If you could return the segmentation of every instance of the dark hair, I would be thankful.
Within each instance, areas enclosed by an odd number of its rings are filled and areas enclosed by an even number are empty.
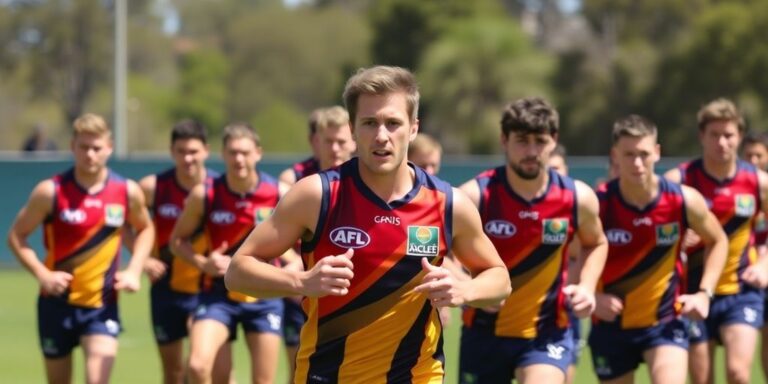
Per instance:
[[[559,117],[558,113],[551,104],[544,99],[539,97],[530,97],[517,100],[507,105],[502,115],[501,122],[501,130],[506,138],[510,133],[523,134],[548,134],[552,136],[558,135],[559,127]]]
[[[197,139],[207,144],[207,129],[202,123],[191,119],[185,119],[178,122],[173,126],[171,134],[171,144],[178,140],[191,139]]]
[[[621,137],[626,137],[639,138],[649,136],[657,137],[657,128],[655,124],[648,119],[639,115],[633,114],[626,117],[618,119],[613,125],[612,136],[612,143],[615,145]]]
[[[556,156],[561,158],[566,159],[567,153],[566,147],[562,144],[558,143],[553,150],[550,155],[550,157]]]
[[[761,133],[752,132],[747,134],[742,141],[741,146],[741,151],[748,145],[753,145],[760,144],[768,150],[768,133],[760,132]]]

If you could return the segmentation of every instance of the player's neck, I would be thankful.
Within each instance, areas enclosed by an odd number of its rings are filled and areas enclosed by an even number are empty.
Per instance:
[[[719,161],[714,160],[703,157],[703,168],[706,173],[711,176],[718,180],[723,180],[728,179],[732,177],[736,174],[737,166],[737,160],[727,162]]]
[[[257,186],[259,181],[259,177],[258,172],[254,171],[249,173],[246,177],[239,177],[231,173],[227,173],[226,176],[227,185],[231,191],[240,194],[245,194],[253,191]]]
[[[197,173],[193,175],[189,175],[181,171],[177,168],[175,171],[175,177],[177,181],[183,188],[187,190],[191,190],[195,186],[203,182],[207,175],[205,168],[200,169]]]
[[[524,199],[529,201],[539,197],[546,193],[549,183],[549,168],[545,167],[542,169],[537,177],[533,179],[525,179],[521,177],[507,165],[506,168],[506,173],[510,188],[518,195]]]
[[[360,161],[358,164],[359,173],[362,180],[371,191],[384,201],[389,202],[400,199],[413,189],[415,174],[405,161],[395,170],[389,173],[379,174],[369,171]]]
[[[650,177],[639,182],[634,182],[619,177],[619,191],[624,201],[631,205],[641,209],[645,207],[655,199],[658,194],[659,188],[659,182],[658,177],[653,173]]]
[[[102,189],[108,177],[108,170],[105,166],[97,172],[92,173],[81,170],[75,167],[74,176],[76,183],[81,187],[90,193],[95,193]]]

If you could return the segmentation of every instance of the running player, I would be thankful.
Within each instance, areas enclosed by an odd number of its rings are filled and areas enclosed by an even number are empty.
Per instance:
[[[309,124],[310,130],[310,139],[314,153],[314,163],[306,161],[295,164],[281,173],[280,179],[288,185],[293,185],[298,180],[316,173],[321,170],[333,168],[350,159],[355,150],[355,145],[349,124],[349,116],[346,110],[338,105],[333,107],[316,109],[310,116]],[[295,360],[298,347],[300,330],[304,323],[306,317],[300,305],[301,297],[284,297],[283,339],[289,359],[291,376],[295,370]],[[288,265],[292,260],[283,260],[284,265]]]
[[[572,360],[573,341],[569,327],[568,312],[572,310],[580,319],[590,315],[595,307],[594,289],[604,264],[608,245],[598,217],[598,201],[593,191],[586,184],[558,174],[548,166],[549,155],[555,147],[559,128],[558,112],[542,98],[523,98],[512,103],[504,110],[501,121],[501,141],[508,164],[484,172],[461,187],[479,209],[485,230],[504,261],[512,281],[513,291],[501,308],[465,309],[461,345],[460,383],[509,383],[514,376],[520,383],[565,382],[565,370]],[[577,266],[578,283],[567,285],[567,248],[575,234],[580,239],[582,249]]]
[[[239,293],[227,291],[224,285],[223,276],[232,255],[255,225],[259,225],[270,215],[280,196],[280,188],[276,179],[256,169],[262,153],[259,137],[248,124],[234,123],[224,128],[222,156],[226,166],[226,173],[216,178],[211,185],[199,184],[192,188],[171,235],[171,246],[174,254],[183,258],[205,274],[204,288],[200,295],[200,302],[195,312],[190,334],[190,346],[189,367],[191,381],[195,383],[211,383],[215,360],[218,352],[228,341],[236,338],[238,324],[242,324],[251,360],[252,383],[273,383],[276,375],[281,334],[281,324],[283,305],[281,300],[259,300]],[[202,225],[208,237],[210,251],[207,255],[196,252],[192,241]]]
[[[175,125],[171,132],[171,155],[174,161],[174,167],[157,174],[146,176],[139,183],[145,195],[147,206],[152,214],[157,234],[152,256],[146,260],[144,269],[152,284],[150,297],[153,331],[162,363],[164,383],[184,383],[183,339],[187,336],[192,314],[198,303],[198,295],[202,281],[201,271],[181,258],[175,256],[171,253],[169,243],[171,231],[183,207],[186,196],[193,187],[199,184],[211,185],[213,178],[217,176],[215,172],[205,168],[205,161],[209,155],[206,130],[202,124],[193,120],[182,120]],[[206,252],[207,242],[201,226],[192,239],[198,253]],[[222,365],[223,375],[227,376],[231,365],[230,348],[225,348]]]
[[[582,348],[584,343],[581,339],[581,320],[571,311],[569,315],[570,326],[573,340],[573,346],[571,360],[566,371],[566,378],[565,383],[569,384],[574,382],[575,374]],[[568,248],[568,280],[567,284],[574,284],[578,283],[578,261],[581,248],[578,238],[574,237],[571,242]],[[568,176],[568,166],[566,160],[566,149],[563,145],[558,143],[555,148],[550,154],[548,164],[551,169],[563,176]]]
[[[598,287],[596,316],[589,339],[595,373],[602,382],[619,383],[633,383],[635,370],[643,360],[647,363],[652,383],[685,383],[688,357],[687,321],[680,314],[699,321],[708,315],[710,300],[708,292],[712,292],[724,265],[728,244],[727,238],[714,215],[710,212],[703,197],[693,188],[673,183],[656,175],[653,170],[660,157],[656,125],[643,117],[632,115],[614,122],[611,155],[620,173],[598,195],[600,202],[600,215],[609,243],[609,255]],[[683,274],[682,237],[689,227],[696,232],[705,245],[703,275],[697,292],[681,295]]]
[[[304,295],[308,319],[302,330],[300,348],[297,359],[296,383],[354,382],[359,383],[388,382],[442,383],[444,372],[440,323],[434,307],[466,305],[497,305],[510,291],[508,276],[490,241],[482,233],[478,215],[464,195],[455,191],[446,183],[407,163],[405,153],[418,131],[417,117],[419,94],[413,75],[403,68],[379,66],[358,71],[347,83],[343,97],[350,115],[359,155],[335,169],[304,178],[290,190],[269,220],[255,229],[235,256],[226,277],[229,287],[262,296]],[[260,261],[276,258],[300,238],[307,272],[296,272],[278,269]],[[473,280],[459,281],[438,265],[449,249],[473,273]]]
[[[417,166],[422,167],[429,175],[437,175],[439,172],[441,164],[442,152],[442,146],[433,137],[420,132],[409,146],[408,151],[408,160],[412,162]]]
[[[733,103],[725,99],[717,99],[705,105],[698,113],[699,138],[702,148],[702,157],[667,172],[665,176],[674,182],[679,182],[694,187],[704,196],[711,210],[719,220],[729,238],[729,250],[724,270],[715,288],[710,314],[705,323],[692,322],[689,360],[691,377],[694,383],[711,383],[713,379],[713,359],[716,342],[722,342],[726,352],[726,373],[730,383],[750,383],[751,368],[759,329],[763,322],[763,289],[768,283],[768,257],[757,258],[752,242],[754,221],[759,209],[765,210],[768,204],[768,175],[748,163],[738,159],[737,152],[740,140],[745,129],[743,119]],[[688,256],[688,292],[696,292],[701,284],[702,247],[699,245],[685,251]]]
[[[40,294],[38,301],[38,329],[48,383],[71,383],[72,369],[72,351],[79,343],[84,350],[86,383],[108,383],[118,347],[117,337],[121,330],[117,299],[117,290],[132,292],[139,290],[143,263],[150,253],[154,236],[154,228],[147,212],[141,190],[135,182],[123,178],[110,170],[106,165],[113,148],[110,128],[100,116],[88,113],[74,120],[71,147],[75,165],[67,171],[39,183],[32,192],[28,201],[18,214],[8,236],[9,246],[23,266],[40,282]],[[119,271],[122,228],[126,222],[135,233],[131,259],[125,270]],[[27,242],[28,237],[39,225],[43,225],[47,255],[43,263]]]
[[[768,134],[764,133],[753,133],[745,136],[741,144],[741,158],[751,163],[759,169],[764,170],[768,170]],[[755,234],[755,244],[758,254],[762,255],[768,251],[767,243],[768,239],[768,224],[765,214],[761,212],[757,216],[754,228]],[[766,380],[768,380],[768,312],[764,310],[764,323],[761,332],[763,342],[761,344],[761,361],[763,370]],[[768,304],[768,297],[765,302]]]

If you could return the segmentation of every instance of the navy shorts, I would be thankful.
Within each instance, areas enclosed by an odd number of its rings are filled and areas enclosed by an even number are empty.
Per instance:
[[[153,330],[156,342],[160,345],[174,342],[188,336],[188,322],[198,305],[198,295],[174,292],[165,284],[159,283],[152,285],[150,295],[151,311]]]
[[[301,329],[306,320],[306,316],[302,308],[300,303],[291,298],[283,298],[284,307],[283,326],[282,327],[284,342],[287,346],[297,346],[299,343]]]
[[[609,323],[601,322],[593,325],[589,337],[589,344],[592,356],[594,370],[600,380],[608,380],[617,378],[635,370],[643,360],[643,354],[646,350],[663,345],[673,345],[688,350],[688,321],[684,319],[675,319],[670,321],[650,327],[633,329],[622,329],[615,323]]]
[[[38,301],[38,326],[39,340],[45,358],[57,358],[67,356],[80,342],[81,337],[87,335],[101,334],[111,336],[116,338],[121,330],[117,303],[107,304],[100,308],[87,308],[74,306],[65,302],[60,298],[52,298],[39,296]]]
[[[245,333],[272,333],[282,336],[283,299],[261,299],[255,302],[249,303],[238,302],[225,298],[218,294],[211,294],[201,293],[200,302],[193,317],[193,321],[208,319],[215,320],[225,325],[229,330],[229,340],[235,340],[237,333],[237,325],[241,324]]]
[[[691,344],[704,342],[712,340],[720,342],[720,336],[719,329],[723,326],[734,324],[744,324],[752,326],[757,329],[762,328],[764,321],[764,307],[765,301],[763,291],[749,287],[740,293],[733,295],[716,295],[711,305],[709,315],[705,321],[691,322],[689,333]]]
[[[459,383],[510,383],[513,378],[515,369],[535,364],[546,364],[555,366],[565,373],[572,359],[573,339],[570,328],[562,330],[555,330],[545,335],[541,335],[533,339],[502,337],[495,336],[492,329],[481,327],[463,327],[461,336],[459,378]]]

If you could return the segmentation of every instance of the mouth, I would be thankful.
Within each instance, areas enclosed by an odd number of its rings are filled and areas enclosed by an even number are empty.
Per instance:
[[[375,150],[372,152],[374,156],[379,157],[387,157],[392,155],[392,152],[387,150],[381,149],[379,150]]]

